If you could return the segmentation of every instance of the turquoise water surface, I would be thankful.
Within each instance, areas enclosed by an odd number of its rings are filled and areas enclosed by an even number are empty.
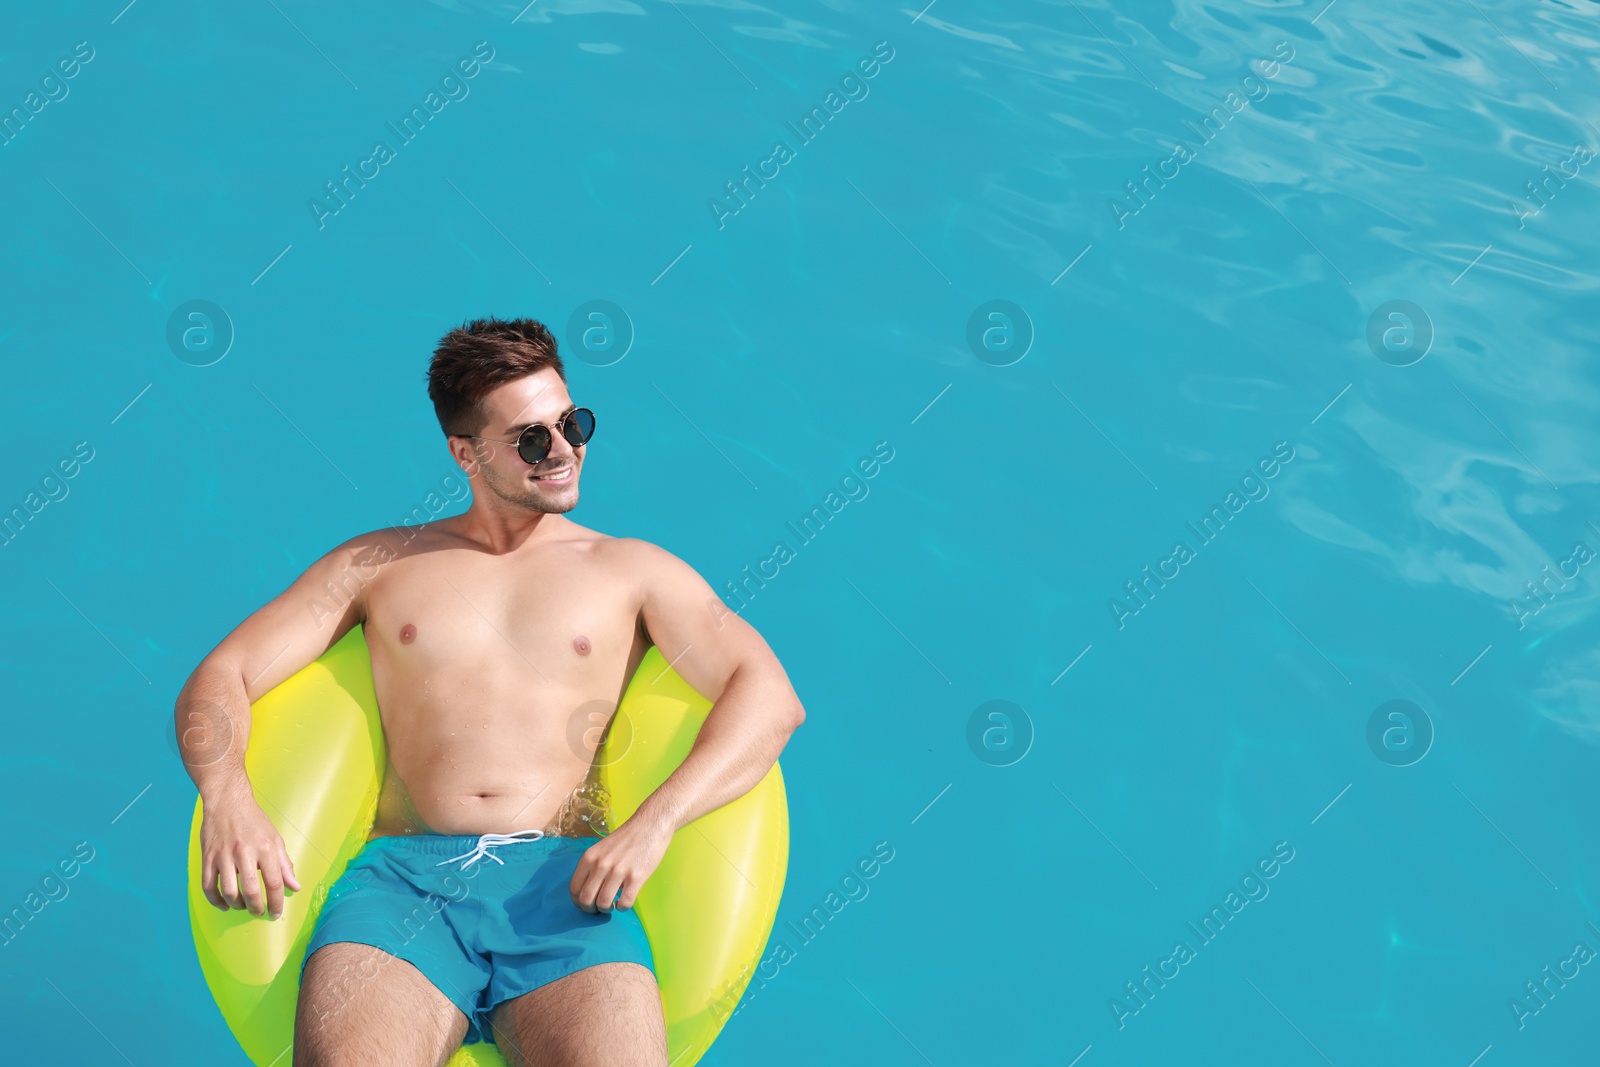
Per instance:
[[[11,12],[0,51],[3,419],[4,721],[0,909],[24,909],[0,946],[0,1061],[21,1063],[246,1064],[203,982],[185,913],[185,856],[195,794],[171,735],[176,690],[217,641],[333,545],[363,531],[465,506],[423,387],[427,357],[445,330],[480,315],[539,317],[562,338],[573,398],[599,413],[576,522],[660,544],[689,563],[774,646],[809,713],[783,755],[793,829],[788,883],[765,963],[704,1064],[1526,1065],[1595,1063],[1600,1033],[1596,755],[1600,755],[1600,377],[1594,362],[1600,331],[1600,6],[1590,1],[850,5],[549,0],[323,7],[292,0],[218,6],[114,1]]]

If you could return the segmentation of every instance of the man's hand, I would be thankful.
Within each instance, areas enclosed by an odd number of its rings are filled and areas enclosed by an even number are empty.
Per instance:
[[[672,839],[671,827],[636,816],[588,848],[578,863],[570,888],[574,903],[586,913],[611,912],[614,900],[616,908],[625,910],[631,908],[644,883],[655,871]]]
[[[258,918],[267,912],[273,920],[282,917],[285,885],[295,892],[300,888],[281,836],[253,798],[242,798],[204,805],[201,830],[201,883],[208,901],[223,911],[233,909],[248,910]]]

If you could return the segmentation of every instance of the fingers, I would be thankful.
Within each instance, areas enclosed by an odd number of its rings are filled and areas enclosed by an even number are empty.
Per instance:
[[[201,888],[209,903],[221,910],[246,910],[256,917],[281,918],[285,909],[284,894],[302,889],[282,837],[258,808],[229,808],[220,805],[206,811],[201,830],[202,840]]]
[[[575,871],[570,890],[574,904],[582,911],[593,914],[596,910],[594,900],[598,892],[599,883],[593,860],[590,854],[586,853],[580,860]]]
[[[223,902],[223,911],[232,908],[243,909],[244,904],[239,895],[237,870],[230,858],[220,855],[217,859],[217,892]]]
[[[609,901],[602,907],[604,884],[610,874],[609,864],[591,848],[581,859],[573,880],[575,902],[581,910],[592,914],[609,909]]]
[[[630,907],[637,892],[631,870],[616,862],[594,854],[593,846],[580,860],[572,882],[573,902],[582,910],[589,913],[609,913],[616,907]],[[625,893],[626,904],[619,903]]]
[[[299,891],[301,887],[294,872],[292,861],[280,837],[278,844],[278,850],[280,858],[280,867],[285,883],[291,891]]]
[[[252,858],[248,850],[242,849],[233,857],[220,855],[203,869],[201,889],[209,903],[221,910],[247,910],[256,917],[266,916],[274,921],[284,914],[286,892],[298,891],[301,887],[293,872],[290,860],[280,844],[273,854],[258,860]]]
[[[628,879],[622,872],[615,872],[602,883],[598,899],[602,903],[601,911],[609,912],[620,906],[619,899]]]
[[[214,856],[203,864],[201,884],[202,891],[209,903],[223,911],[229,910],[228,905],[218,891],[218,871],[216,861]]]
[[[263,888],[256,869],[258,863],[252,858],[247,858],[247,854],[241,856],[239,862],[239,889],[245,899],[247,910],[253,915],[259,917],[265,913]]]
[[[274,854],[263,858],[260,865],[262,883],[265,889],[266,914],[271,921],[281,918],[284,908],[284,880],[281,874],[278,857]]]

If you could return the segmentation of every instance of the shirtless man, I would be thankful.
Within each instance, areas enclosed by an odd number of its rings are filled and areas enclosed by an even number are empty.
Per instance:
[[[189,677],[176,704],[180,750],[203,798],[202,887],[213,905],[279,918],[286,892],[301,889],[280,833],[255,799],[243,765],[251,702],[318,657],[357,624],[365,628],[390,765],[368,842],[329,892],[302,969],[293,1067],[333,1064],[442,1065],[464,1041],[495,1041],[511,1065],[658,1067],[667,1063],[664,1019],[652,959],[632,905],[680,826],[745,794],[765,776],[805,712],[770,647],[747,622],[725,610],[697,572],[665,550],[638,539],[610,537],[570,521],[594,416],[572,402],[552,335],[536,321],[490,319],[450,331],[432,357],[428,389],[452,455],[475,489],[468,511],[420,527],[374,531],[341,544],[225,638]],[[610,830],[592,771],[600,734],[650,644],[713,706],[687,759],[624,825]]]

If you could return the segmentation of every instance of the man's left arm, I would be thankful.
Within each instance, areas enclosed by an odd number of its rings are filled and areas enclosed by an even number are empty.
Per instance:
[[[765,777],[806,713],[774,652],[752,626],[723,605],[700,575],[672,554],[647,542],[630,540],[626,546],[639,587],[640,618],[652,642],[686,682],[713,702],[695,742],[682,764],[647,798],[629,820],[586,851],[575,872],[570,891],[577,906],[589,912],[632,907],[640,889],[659,864],[675,830],[747,793]]]

